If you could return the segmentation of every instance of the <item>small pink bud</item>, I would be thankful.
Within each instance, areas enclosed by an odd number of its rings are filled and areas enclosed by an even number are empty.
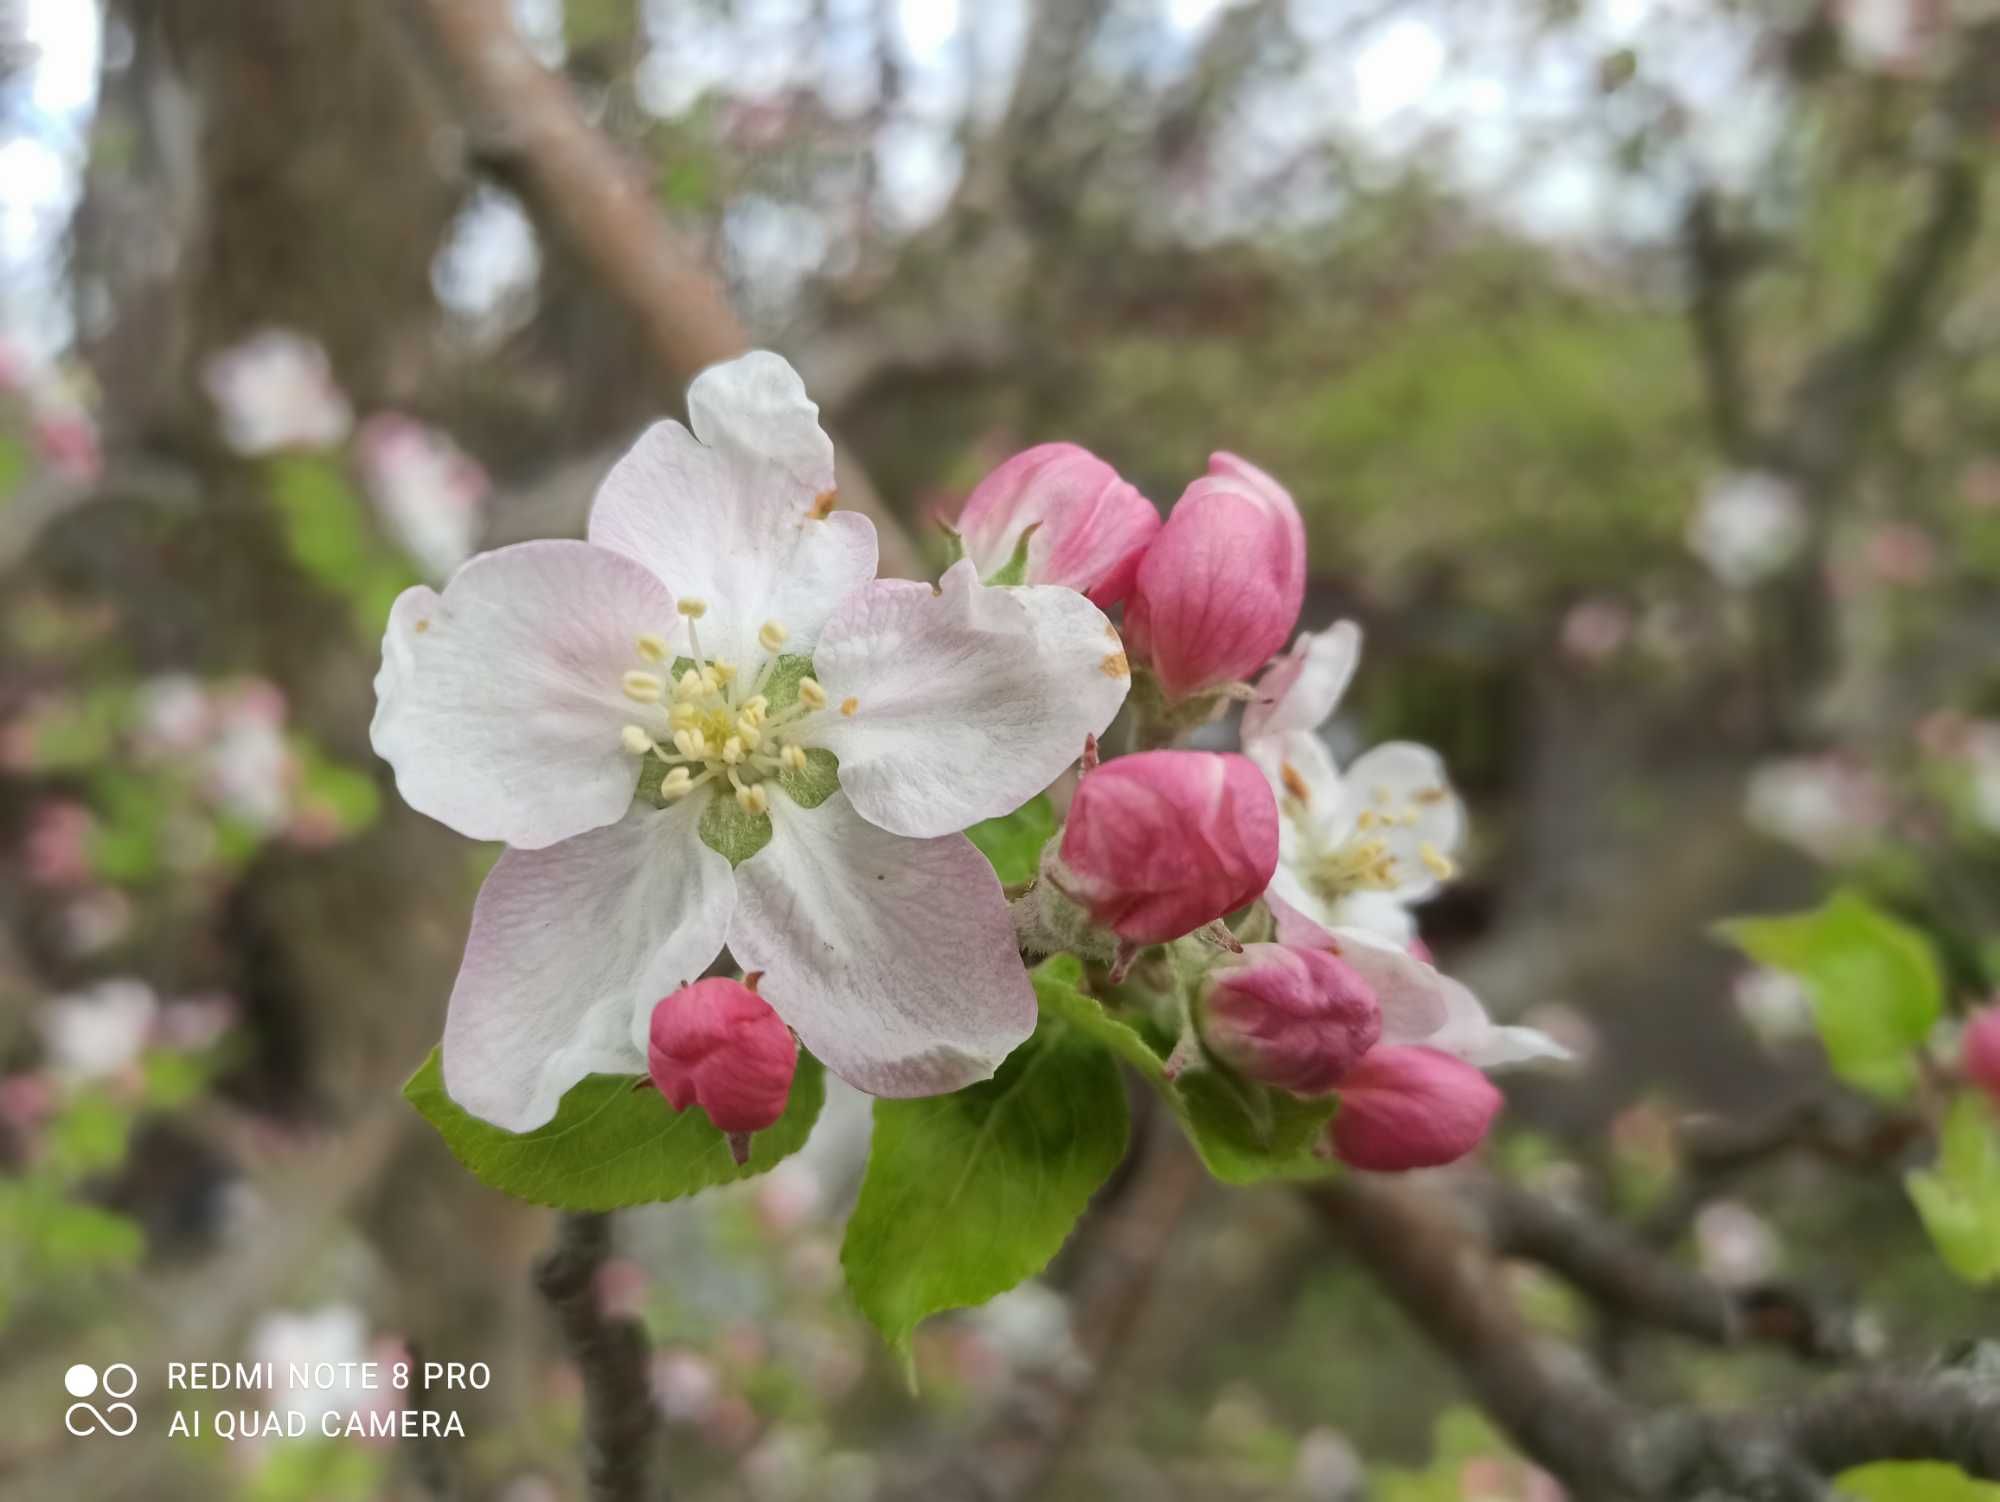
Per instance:
[[[982,578],[991,579],[1008,568],[1030,527],[1037,528],[1026,542],[1026,573],[1016,583],[1061,585],[1077,590],[1107,610],[1130,593],[1142,556],[1162,525],[1157,509],[1105,462],[1074,444],[1052,443],[1029,448],[1004,462],[982,480],[965,504],[957,525],[967,552]]]
[[[653,1082],[676,1111],[700,1103],[717,1129],[731,1136],[740,1163],[747,1152],[747,1135],[771,1126],[784,1112],[796,1064],[797,1046],[792,1034],[769,1005],[743,983],[727,978],[709,978],[681,988],[656,1004],[650,1023],[649,1068]]]
[[[2000,1004],[1994,1004],[1975,1012],[1964,1028],[1961,1041],[1962,1068],[1969,1081],[2000,1101]]]
[[[1476,1068],[1447,1054],[1420,1045],[1372,1049],[1339,1084],[1340,1101],[1331,1129],[1334,1152],[1344,1162],[1356,1168],[1388,1172],[1439,1166],[1467,1155],[1483,1140],[1502,1103],[1502,1095]]]
[[[1132,653],[1150,665],[1168,699],[1184,699],[1256,673],[1289,638],[1303,602],[1307,544],[1302,520],[1289,494],[1266,474],[1231,454],[1213,454],[1208,475],[1189,485],[1141,562],[1125,618],[1125,638]]]
[[[1200,1024],[1204,1043],[1222,1062],[1251,1080],[1305,1096],[1327,1094],[1380,1039],[1382,1013],[1371,987],[1352,967],[1330,952],[1260,942],[1246,946],[1240,958],[1223,962],[1210,972],[1202,1000]]]
[[[1240,755],[1162,749],[1118,758],[1079,778],[1052,878],[1063,893],[1089,910],[1094,920],[1131,944],[1146,945],[1177,938],[1253,900],[1272,879],[1278,856],[1278,814],[1268,783],[1252,763]]]

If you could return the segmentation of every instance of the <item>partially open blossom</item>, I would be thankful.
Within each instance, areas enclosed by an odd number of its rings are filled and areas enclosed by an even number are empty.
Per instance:
[[[1331,952],[1259,942],[1217,965],[1206,979],[1198,1011],[1202,1042],[1221,1061],[1248,1079],[1305,1096],[1325,1094],[1377,1043],[1382,1031],[1382,1013],[1373,991],[1359,971]]]
[[[1207,475],[1188,486],[1140,563],[1126,618],[1126,636],[1135,657],[1148,663],[1167,699],[1182,700],[1249,677],[1264,666],[1290,635],[1303,602],[1307,545],[1302,518],[1288,493],[1266,474],[1232,455],[1216,453]]]
[[[797,1041],[768,1003],[739,980],[712,977],[681,988],[656,1004],[650,1022],[648,1065],[654,1083],[676,1111],[699,1103],[718,1130],[728,1134],[753,1133],[775,1124],[785,1109],[796,1065]]]
[[[1331,1143],[1336,1156],[1352,1167],[1376,1171],[1399,1171],[1444,1165],[1470,1153],[1484,1138],[1503,1101],[1499,1091],[1475,1067],[1432,1047],[1376,1047],[1339,1083],[1339,1106],[1331,1126]]]
[[[1065,895],[1085,907],[1098,923],[1132,944],[1154,944],[1180,937],[1251,901],[1268,883],[1277,861],[1278,821],[1274,800],[1256,768],[1239,755],[1162,749],[1118,758],[1090,771],[1079,780],[1050,878]]]
[[[1975,1012],[1964,1028],[1961,1041],[1961,1060],[1964,1073],[1969,1081],[2000,1100],[2000,1004],[1993,1004]]]
[[[1003,582],[1067,586],[1082,593],[1105,609],[1129,595],[1143,554],[1162,524],[1156,508],[1107,463],[1074,444],[1048,443],[1025,450],[999,465],[975,488],[961,512],[957,528],[967,554],[984,580],[1005,573],[1027,536],[1024,573]]]
[[[1342,621],[1325,632],[1302,634],[1289,653],[1260,676],[1241,723],[1244,750],[1270,782],[1281,813],[1281,856],[1270,894],[1325,928],[1369,927],[1402,944],[1416,938],[1415,922],[1409,911],[1453,875],[1465,831],[1465,814],[1437,753],[1415,743],[1391,742],[1368,750],[1342,774],[1322,736],[1355,669],[1361,645],[1359,628]]]
[[[775,354],[758,351],[702,372],[688,390],[689,424],[658,422],[608,474],[593,506],[586,540],[529,541],[471,558],[442,590],[410,588],[390,612],[371,737],[407,803],[469,836],[508,843],[481,891],[447,1017],[441,1067],[450,1096],[472,1114],[517,1132],[549,1121],[566,1091],[589,1073],[632,1072],[645,1060],[653,1002],[728,948],[739,965],[764,973],[758,994],[833,1073],[872,1095],[907,1097],[950,1092],[989,1075],[1034,1028],[1035,1005],[998,877],[962,831],[1041,792],[1115,716],[1130,686],[1122,642],[1101,611],[1067,587],[983,588],[969,559],[948,569],[938,584],[874,579],[878,546],[868,518],[836,507],[833,449],[795,371]]]

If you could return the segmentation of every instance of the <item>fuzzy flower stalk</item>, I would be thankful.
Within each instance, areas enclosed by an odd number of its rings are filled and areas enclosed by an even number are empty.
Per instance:
[[[984,587],[972,561],[956,563],[937,585],[875,578],[877,541],[868,518],[836,509],[832,447],[795,371],[761,351],[704,371],[688,391],[689,425],[657,423],[604,480],[583,541],[530,541],[471,558],[442,590],[414,587],[396,601],[385,638],[372,737],[410,805],[471,837],[508,845],[482,889],[446,1021],[442,1066],[447,1091],[466,1111],[518,1132],[549,1121],[565,1091],[589,1073],[641,1073],[647,1066],[655,1004],[700,976],[726,945],[738,966],[763,973],[757,996],[828,1068],[862,1090],[887,1097],[941,1094],[986,1077],[1034,1027],[1035,1007],[998,879],[962,830],[1018,806],[1055,779],[1117,712],[1129,686],[1123,644],[1099,608],[1069,587]]]

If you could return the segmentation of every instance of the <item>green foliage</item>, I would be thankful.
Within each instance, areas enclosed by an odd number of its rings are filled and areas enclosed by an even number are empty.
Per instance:
[[[318,584],[350,605],[359,631],[370,636],[380,631],[397,594],[416,580],[407,563],[377,538],[371,527],[365,507],[338,466],[325,458],[293,455],[270,462],[270,496],[279,516],[288,552],[297,566]]]
[[[1081,991],[1082,964],[1075,956],[1064,954],[1046,959],[1031,975],[1044,1016],[1061,1018],[1136,1068],[1168,1103],[1203,1162],[1217,1179],[1242,1186],[1268,1180],[1322,1176],[1331,1166],[1311,1150],[1336,1108],[1332,1097],[1304,1101],[1286,1093],[1251,1086],[1212,1069],[1193,1069],[1170,1081],[1166,1076],[1163,1058],[1137,1029],[1109,1014],[1097,1000]]]
[[[304,738],[295,737],[292,744],[300,766],[300,799],[305,805],[327,813],[342,836],[359,832],[373,824],[380,813],[380,793],[373,779],[363,772],[331,760]]]
[[[1490,1423],[1476,1410],[1462,1406],[1449,1409],[1438,1416],[1433,1433],[1433,1453],[1430,1463],[1422,1470],[1382,1467],[1370,1471],[1371,1494],[1381,1502],[1462,1502],[1466,1464],[1477,1461],[1512,1461],[1512,1452]]]
[[[1854,1468],[1835,1478],[1835,1487],[1842,1496],[1851,1497],[1860,1502],[2000,1502],[2000,1485],[1974,1480],[1957,1467],[1944,1462],[1887,1461]]]
[[[1059,823],[1052,802],[1040,793],[1012,813],[975,824],[965,832],[993,866],[1003,886],[1020,886],[1034,879],[1043,847],[1056,831]]]
[[[753,1136],[749,1164],[737,1166],[724,1136],[698,1107],[676,1113],[645,1079],[593,1074],[568,1091],[552,1121],[528,1133],[514,1134],[470,1116],[447,1096],[442,1080],[440,1051],[435,1049],[404,1087],[404,1096],[436,1128],[458,1160],[486,1185],[526,1201],[575,1211],[599,1211],[682,1198],[706,1188],[759,1175],[804,1145],[825,1098],[823,1071],[818,1061],[802,1050],[787,1109],[777,1124]]]
[[[25,444],[18,438],[0,435],[0,505],[10,500],[26,476],[28,465],[28,452]]]
[[[1843,889],[1813,912],[1784,917],[1733,919],[1718,925],[1720,934],[1758,962],[1797,975],[1812,996],[1815,1024],[1835,1073],[1857,1087],[1887,1099],[1907,1097],[1916,1080],[1915,1054],[1942,1012],[1943,985],[1935,955],[1923,934],[1877,909],[1862,896]]]
[[[933,1312],[980,1303],[1038,1273],[1057,1252],[1094,1193],[1124,1156],[1128,1129],[1125,1090],[1110,1056],[1088,1032],[1047,1014],[1034,1036],[1006,1059],[994,1078],[944,1097],[877,1101],[869,1165],[847,1229],[840,1259],[858,1306],[906,1361],[914,1327]]]
[[[1945,1263],[1965,1281],[1982,1285],[2000,1279],[2000,1125],[1983,1096],[1968,1091],[1954,1100],[1941,1134],[1940,1155],[1934,1170],[1909,1172],[1904,1182],[1932,1241]]]

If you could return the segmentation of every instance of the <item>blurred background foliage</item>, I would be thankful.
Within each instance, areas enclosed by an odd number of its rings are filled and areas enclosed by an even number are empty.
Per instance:
[[[2000,169],[2000,15],[1972,0],[519,0],[511,19],[631,161],[689,261],[715,269],[752,338],[794,358],[855,465],[846,493],[906,527],[916,567],[979,475],[1018,446],[1064,438],[1090,446],[1164,507],[1221,447],[1277,474],[1307,515],[1314,564],[1305,627],[1355,615],[1370,641],[1343,735],[1437,743],[1477,809],[1470,879],[1426,913],[1426,937],[1497,1009],[1560,1033],[1584,1059],[1573,1074],[1519,1084],[1491,1160],[1517,1180],[1645,1222],[1694,1181],[1674,1124],[1691,1111],[1746,1116],[1829,1088],[1801,989],[1709,936],[1722,916],[1808,908],[1840,880],[1916,929],[1941,957],[1940,1036],[2000,975],[2000,242],[1979,209]],[[534,185],[531,117],[494,118],[426,21],[435,8],[254,0],[0,0],[0,843],[0,1476],[10,1497],[326,1499],[453,1494],[525,1502],[577,1495],[577,1393],[524,1276],[547,1222],[463,1176],[396,1093],[436,1036],[476,881],[489,858],[402,809],[366,742],[375,646],[389,600],[483,546],[577,529],[603,467],[718,349],[661,349]],[[1048,1497],[1547,1498],[1552,1487],[1473,1414],[1449,1370],[1287,1198],[1207,1189],[1166,1224],[1156,1285],[1047,1480]],[[1023,1382],[1073,1363],[1074,1260],[987,1309],[925,1327],[912,1397],[844,1301],[833,1253],[865,1140],[865,1111],[837,1095],[807,1157],[758,1183],[632,1218],[611,1299],[647,1317],[680,1497],[885,1498],[924,1458],[976,1440]],[[316,1361],[415,1351],[492,1365],[493,1386],[462,1396],[466,1441],[63,1444],[56,1397],[65,1364],[285,1352]],[[1664,1234],[1674,1253],[1726,1283],[1789,1277],[1850,1308],[1868,1349],[1920,1354],[1991,1326],[1991,1302],[1941,1261],[1898,1181],[1799,1155],[1764,1164]],[[1812,1379],[1782,1355],[1717,1354],[1603,1320],[1550,1280],[1523,1273],[1523,1304],[1658,1401],[1770,1399]],[[1851,1479],[1874,1502],[1989,1496],[1952,1473],[1908,1467]],[[1961,1182],[1990,1188],[1983,1116],[1962,1132]]]

